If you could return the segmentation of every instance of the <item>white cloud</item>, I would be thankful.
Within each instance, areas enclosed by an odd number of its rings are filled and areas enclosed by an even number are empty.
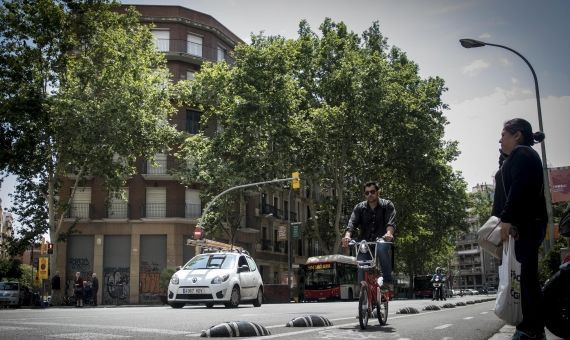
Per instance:
[[[487,33],[484,33],[482,34],[477,38],[482,39],[487,39],[491,38],[491,34]]]
[[[467,75],[470,76],[474,76],[478,74],[481,71],[490,67],[490,64],[485,61],[481,59],[477,59],[479,60],[476,60],[470,64],[462,68],[462,73]]]
[[[501,58],[499,59],[502,65],[506,66],[510,66],[511,64],[510,60],[506,58]]]
[[[532,124],[534,132],[539,130],[536,101],[534,94],[524,95],[528,90],[519,88],[507,89],[496,88],[493,93],[487,96],[470,99],[462,102],[450,104],[450,109],[446,113],[450,123],[446,128],[446,139],[459,141],[460,156],[453,164],[454,169],[460,170],[470,187],[483,182],[492,183],[494,174],[498,168],[498,159],[499,139],[502,125],[506,120],[517,117],[526,119]],[[567,132],[567,128],[570,124],[570,116],[567,111],[570,106],[570,96],[554,97],[541,97],[542,114],[543,118],[548,165],[550,167],[570,166],[570,154],[566,148],[570,143],[570,136]],[[535,150],[540,153],[540,145],[536,145]]]

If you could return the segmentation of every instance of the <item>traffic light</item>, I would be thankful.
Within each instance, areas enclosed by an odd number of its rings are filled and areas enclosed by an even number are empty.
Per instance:
[[[300,189],[301,185],[300,180],[300,173],[296,171],[292,173],[292,182],[291,184],[293,189]]]
[[[53,243],[48,243],[47,246],[47,253],[49,254],[53,254]]]
[[[198,225],[197,225],[194,230],[193,237],[194,240],[200,240],[204,239],[205,235],[204,229]]]

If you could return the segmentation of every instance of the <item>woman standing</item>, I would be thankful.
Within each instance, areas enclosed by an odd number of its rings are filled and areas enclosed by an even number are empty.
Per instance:
[[[532,133],[532,128],[529,122],[523,119],[517,118],[505,122],[500,141],[502,152],[506,157],[497,175],[494,205],[493,210],[501,219],[501,234],[503,241],[507,240],[510,233],[515,239],[515,251],[517,260],[521,263],[521,295],[523,319],[512,338],[513,340],[524,339],[546,339],[544,331],[544,321],[541,314],[541,291],[538,279],[538,252],[545,235],[547,220],[547,216],[544,189],[543,169],[539,155],[531,147],[535,142],[543,142],[545,135],[541,132]]]
[[[83,307],[83,280],[81,276],[80,272],[76,272],[75,277],[74,285],[74,289],[76,300],[76,307]]]

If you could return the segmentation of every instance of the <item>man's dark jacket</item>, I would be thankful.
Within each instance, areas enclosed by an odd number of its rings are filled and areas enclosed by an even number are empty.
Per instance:
[[[358,239],[370,241],[374,241],[385,234],[388,226],[396,227],[396,211],[392,202],[385,199],[380,199],[375,209],[371,209],[367,201],[360,202],[354,208],[348,223],[346,231],[350,231],[353,238],[357,237],[356,230],[360,232]]]

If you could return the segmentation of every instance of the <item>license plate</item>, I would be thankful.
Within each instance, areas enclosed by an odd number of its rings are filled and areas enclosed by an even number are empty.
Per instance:
[[[205,294],[209,292],[209,289],[207,288],[182,288],[182,293],[185,294]]]

